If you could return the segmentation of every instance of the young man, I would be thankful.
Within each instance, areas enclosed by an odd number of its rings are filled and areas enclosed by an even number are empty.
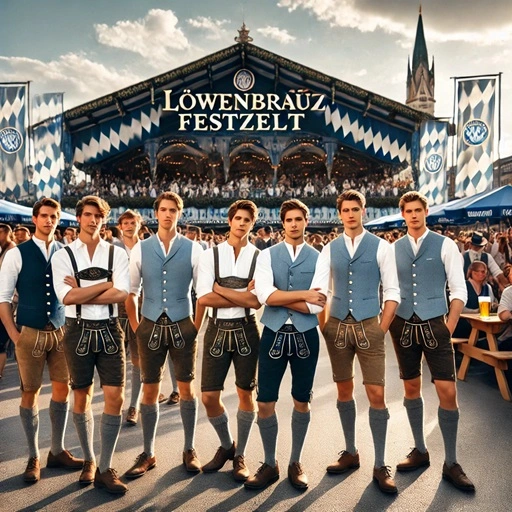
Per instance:
[[[128,489],[119,479],[116,472],[112,467],[112,460],[121,427],[121,415],[124,397],[125,361],[124,334],[117,317],[117,304],[126,300],[129,286],[129,274],[128,259],[125,251],[101,239],[99,232],[110,211],[109,205],[102,199],[96,196],[85,196],[76,204],[76,214],[80,229],[78,238],[55,254],[52,260],[53,280],[57,296],[66,306],[66,330],[63,341],[74,397],[73,417],[85,459],[84,467],[78,482],[85,485],[94,482],[95,486],[114,494],[124,494]],[[93,384],[95,367],[99,376],[104,398],[104,406],[100,429],[101,449],[99,464],[97,467],[93,444],[94,421],[91,406],[94,389]]]
[[[202,399],[210,422],[215,429],[221,443],[213,459],[201,469],[206,473],[219,471],[228,460],[233,460],[233,476],[236,481],[245,481],[250,474],[245,463],[245,450],[252,427],[256,417],[254,395],[260,337],[254,311],[261,306],[252,290],[254,286],[253,276],[259,251],[248,240],[248,236],[253,227],[258,214],[256,205],[252,201],[240,200],[232,204],[227,212],[230,231],[228,240],[201,254],[197,290],[199,307],[209,307],[208,325],[205,333],[201,381]],[[237,442],[234,441],[230,431],[228,414],[220,397],[231,362],[235,366],[235,383],[239,401],[237,416]]]
[[[370,426],[373,438],[375,459],[373,477],[382,492],[396,493],[397,489],[388,466],[385,465],[385,446],[389,415],[385,400],[385,345],[384,338],[391,322],[400,297],[397,275],[391,248],[387,242],[367,232],[363,227],[362,221],[365,211],[365,197],[355,190],[346,190],[337,199],[338,214],[344,227],[344,233],[326,246],[319,257],[312,286],[326,294],[332,290],[329,318],[323,329],[338,393],[337,404],[346,444],[339,460],[327,467],[327,472],[337,474],[359,468],[360,462],[356,442],[356,404],[354,398],[354,361],[357,354],[363,377],[363,381],[370,406],[369,412]],[[382,313],[379,292],[382,284]]]
[[[50,261],[61,245],[55,242],[53,236],[60,218],[60,203],[47,197],[34,204],[32,220],[35,226],[35,233],[32,239],[6,252],[0,275],[0,316],[10,338],[14,344],[21,385],[20,417],[29,448],[29,460],[23,476],[25,482],[37,482],[40,478],[40,456],[38,442],[39,420],[38,399],[41,388],[44,367],[47,362],[52,388],[52,396],[49,407],[51,423],[51,446],[47,461],[47,467],[63,467],[67,469],[81,469],[84,460],[75,458],[64,447],[64,435],[68,417],[69,375],[62,347],[64,316],[64,307],[58,300],[53,287]],[[16,325],[13,316],[11,303],[15,288],[19,294]]]
[[[451,341],[451,337],[467,298],[467,290],[464,279],[462,259],[457,247],[451,239],[428,230],[426,226],[426,218],[428,214],[427,199],[420,193],[412,191],[402,195],[399,205],[407,226],[407,235],[393,244],[400,287],[401,301],[390,329],[405,391],[404,403],[414,437],[415,447],[397,467],[397,471],[411,471],[429,465],[430,461],[423,432],[423,400],[421,394],[421,361],[423,355],[429,367],[439,400],[438,419],[445,446],[445,461],[442,476],[459,489],[467,491],[475,491],[474,485],[464,473],[456,458],[456,445],[459,414],[456,393],[454,353]],[[449,307],[446,296],[446,284],[449,291]]]
[[[155,442],[159,413],[158,400],[167,354],[173,359],[180,393],[180,409],[184,433],[183,463],[187,471],[195,473],[200,471],[201,466],[194,448],[194,442],[197,419],[197,400],[194,387],[195,369],[197,349],[197,326],[192,321],[191,285],[196,282],[199,257],[203,251],[200,246],[177,233],[177,223],[183,211],[183,200],[174,192],[164,192],[158,196],[154,203],[155,217],[158,222],[157,234],[134,246],[130,258],[130,277],[131,283],[129,299],[133,303],[127,309],[131,326],[136,334],[143,386],[143,394],[140,408],[142,425],[144,451],[138,456],[134,465],[126,473],[126,478],[138,478],[156,465]],[[138,319],[137,298],[141,290],[141,281],[143,289],[142,320]]]
[[[304,242],[305,229],[308,223],[309,209],[299,200],[294,199],[283,202],[280,213],[286,240],[262,252],[258,258],[255,283],[258,300],[266,305],[261,321],[265,326],[261,339],[258,376],[258,423],[265,454],[265,461],[256,474],[245,482],[246,488],[261,489],[279,479],[279,467],[276,458],[278,423],[275,408],[283,375],[289,362],[292,374],[292,394],[294,406],[292,416],[292,451],[288,468],[288,479],[295,488],[304,489],[308,487],[308,479],[301,462],[301,455],[310,421],[310,405],[313,381],[319,352],[318,320],[316,315],[310,313],[310,305],[325,306],[325,296],[310,287],[319,252]]]
[[[119,303],[119,319],[125,334],[125,343],[127,344],[132,365],[131,378],[131,399],[126,418],[126,422],[130,425],[136,425],[138,420],[139,410],[139,404],[141,397],[142,387],[140,373],[140,366],[136,338],[129,324],[127,310],[133,304],[128,297],[125,303]],[[118,225],[121,232],[120,238],[115,240],[113,244],[123,249],[126,253],[129,260],[132,249],[139,241],[138,233],[140,229],[142,218],[138,212],[128,209],[118,218]]]
[[[19,245],[29,240],[30,240],[31,236],[30,230],[25,226],[16,226],[13,232],[16,245]]]

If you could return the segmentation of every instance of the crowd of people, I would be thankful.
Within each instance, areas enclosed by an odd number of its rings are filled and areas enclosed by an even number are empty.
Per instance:
[[[64,195],[78,198],[92,194],[102,197],[146,197],[155,198],[162,192],[168,190],[176,193],[185,199],[202,198],[219,198],[230,199],[249,198],[253,199],[266,198],[335,197],[345,190],[354,189],[359,191],[368,198],[381,197],[398,197],[414,186],[413,179],[398,179],[398,177],[379,174],[371,174],[358,178],[354,175],[343,179],[338,177],[328,180],[326,176],[316,174],[310,177],[281,174],[275,182],[271,176],[247,175],[236,178],[210,178],[199,176],[184,178],[173,178],[164,175],[153,180],[147,172],[140,176],[116,176],[99,172],[79,182],[74,178],[64,185]]]
[[[142,422],[141,452],[134,465],[124,473],[126,479],[140,478],[157,464],[156,440],[163,373],[169,360],[176,384],[174,404],[179,405],[183,429],[182,465],[188,473],[214,473],[232,460],[234,480],[251,489],[263,489],[281,478],[276,453],[279,426],[275,408],[283,376],[289,366],[292,376],[292,443],[286,474],[291,485],[304,491],[309,483],[302,455],[311,417],[313,383],[322,331],[331,363],[344,446],[338,459],[327,466],[326,472],[337,475],[360,467],[356,436],[356,405],[354,397],[354,358],[359,361],[368,400],[370,428],[374,446],[373,478],[383,493],[398,492],[385,452],[389,413],[385,399],[385,333],[390,332],[404,388],[404,403],[415,447],[396,467],[397,471],[412,471],[431,464],[423,429],[424,405],[421,393],[421,360],[425,356],[439,400],[438,421],[446,450],[442,476],[459,489],[472,492],[476,488],[463,471],[456,454],[459,413],[456,396],[455,365],[451,336],[465,326],[458,321],[461,311],[474,309],[480,295],[502,298],[497,312],[504,321],[512,317],[511,229],[501,233],[437,232],[426,227],[427,199],[414,190],[401,195],[399,206],[408,228],[374,235],[363,228],[365,196],[349,187],[337,196],[337,210],[344,229],[323,233],[307,233],[309,208],[297,198],[284,199],[279,213],[283,228],[255,227],[259,209],[250,199],[236,199],[228,209],[229,232],[203,231],[197,226],[178,227],[184,200],[173,190],[159,193],[155,201],[156,233],[142,226],[139,213],[127,209],[114,227],[106,224],[110,208],[105,199],[96,195],[83,196],[75,206],[79,227],[59,231],[60,203],[45,197],[33,206],[34,234],[26,228],[0,224],[0,377],[5,363],[5,348],[10,339],[14,345],[21,384],[20,418],[27,440],[28,461],[22,479],[30,484],[40,480],[39,421],[38,397],[43,381],[43,367],[47,363],[53,391],[50,406],[51,444],[46,467],[81,471],[77,481],[123,495],[129,488],[111,465],[123,419],[126,366],[131,366],[129,411],[123,420],[131,425]],[[201,464],[194,442],[199,409],[195,378],[201,378],[201,402],[221,445],[208,463]],[[234,365],[238,399],[236,439],[231,432],[229,415],[222,398],[229,366]],[[244,455],[254,422],[261,436],[265,461],[255,473],[249,469]],[[99,432],[101,450],[97,458],[94,447],[94,418],[91,411],[95,370],[99,377],[104,405]],[[63,445],[71,395],[74,400],[72,416],[84,458],[75,457]],[[200,376],[196,376],[198,334],[206,323],[201,339],[204,346]],[[256,320],[256,311],[263,306],[261,321]]]

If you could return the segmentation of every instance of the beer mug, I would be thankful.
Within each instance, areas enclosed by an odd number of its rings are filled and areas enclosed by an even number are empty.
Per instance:
[[[478,299],[479,303],[479,307],[480,317],[485,318],[489,317],[490,315],[490,310],[491,300],[489,296],[479,296]]]

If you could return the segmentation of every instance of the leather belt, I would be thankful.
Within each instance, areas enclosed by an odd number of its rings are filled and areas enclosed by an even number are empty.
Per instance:
[[[255,319],[254,315],[252,315],[248,317],[237,318],[228,320],[220,319],[216,318],[216,319],[210,317],[210,321],[214,323],[218,328],[225,329],[232,329],[244,326]]]

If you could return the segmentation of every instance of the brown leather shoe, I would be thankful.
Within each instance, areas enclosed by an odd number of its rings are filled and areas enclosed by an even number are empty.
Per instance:
[[[116,470],[112,468],[108,468],[107,470],[102,473],[100,471],[97,467],[94,480],[94,486],[98,488],[105,488],[109,493],[114,494],[124,494],[128,491],[128,487],[123,483],[118,478]]]
[[[235,481],[240,482],[245,482],[250,475],[250,473],[245,463],[245,459],[243,455],[239,455],[234,457],[233,462],[233,477]]]
[[[358,452],[354,455],[344,450],[339,453],[340,457],[337,462],[330,465],[326,468],[326,471],[331,474],[340,474],[345,472],[351,469],[356,469],[360,467],[360,463],[359,456]]]
[[[396,467],[397,471],[412,471],[424,467],[429,466],[430,464],[429,454],[427,450],[425,453],[420,452],[417,448],[413,448],[403,461],[399,462]]]
[[[466,475],[459,464],[456,463],[449,467],[446,463],[444,463],[442,473],[443,478],[450,482],[456,487],[461,490],[469,492],[475,492],[475,486]]]
[[[177,392],[173,391],[165,403],[172,406],[178,404],[180,400],[180,396],[179,392]]]
[[[183,452],[183,463],[187,471],[193,473],[197,473],[201,471],[201,465],[196,453],[195,449],[190,449]]]
[[[84,463],[84,459],[79,459],[73,456],[67,449],[57,455],[53,455],[51,451],[48,453],[47,464],[46,468],[62,468],[70,470],[75,470],[82,469]]]
[[[156,457],[154,456],[150,457],[144,452],[137,456],[135,463],[125,474],[126,478],[132,479],[140,477],[144,475],[148,471],[152,469],[156,466]]]
[[[215,472],[221,469],[228,460],[233,460],[235,453],[235,443],[233,440],[232,446],[228,449],[226,449],[221,446],[218,449],[212,460],[203,466],[201,470],[205,473]]]
[[[36,457],[30,457],[27,464],[26,468],[23,474],[23,480],[28,483],[34,483],[40,480],[40,460]]]
[[[79,484],[84,485],[89,485],[93,483],[95,478],[96,466],[95,462],[90,460],[85,460],[84,462],[82,471],[79,478]]]
[[[373,479],[378,483],[379,487],[382,492],[387,493],[394,494],[398,492],[397,488],[395,484],[394,480],[391,475],[391,468],[388,466],[383,466],[379,468],[374,468],[373,475]]]
[[[308,488],[308,478],[304,471],[302,464],[299,462],[294,462],[288,466],[288,478],[292,486],[298,489],[304,490]]]
[[[134,407],[129,407],[126,418],[126,422],[131,425],[136,425],[138,421],[138,419],[139,411]]]
[[[279,468],[277,460],[276,462],[276,466],[272,467],[264,463],[260,467],[257,472],[254,476],[250,477],[245,481],[244,486],[249,489],[263,489],[269,485],[273,483],[279,479]]]

